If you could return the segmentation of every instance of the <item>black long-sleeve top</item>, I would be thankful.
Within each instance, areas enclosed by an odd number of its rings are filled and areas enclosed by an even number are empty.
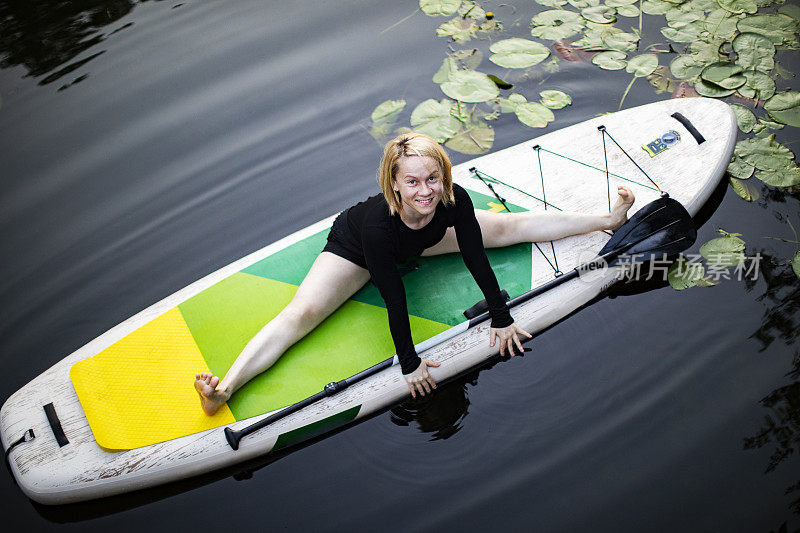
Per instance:
[[[513,321],[483,247],[481,232],[469,194],[462,187],[453,184],[455,203],[449,206],[440,201],[430,222],[422,228],[415,230],[405,225],[398,214],[391,215],[383,195],[376,195],[348,209],[346,217],[349,234],[347,240],[351,251],[358,247],[373,281],[385,301],[391,333],[403,373],[408,374],[416,370],[421,361],[415,350],[410,329],[405,290],[397,264],[419,255],[426,249],[436,244],[443,238],[448,227],[454,227],[464,262],[477,283],[488,303],[493,327],[499,328],[511,325]]]

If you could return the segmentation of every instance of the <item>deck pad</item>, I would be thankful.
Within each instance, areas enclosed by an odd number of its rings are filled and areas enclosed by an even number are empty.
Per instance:
[[[319,392],[327,383],[349,377],[395,354],[383,302],[374,284],[370,282],[307,336],[293,346],[268,370],[243,386],[213,418],[202,413],[193,383],[194,373],[210,371],[222,377],[249,340],[289,302],[323,246],[328,233],[327,229],[291,245],[226,278],[157,317],[93,357],[76,362],[69,374],[99,447],[112,451],[131,449],[180,437],[279,409]],[[414,259],[417,267],[404,276],[413,339],[416,344],[464,321],[462,312],[484,297],[458,254]],[[531,281],[531,244],[522,244],[486,252],[501,285],[512,297],[529,290]],[[500,207],[492,197],[469,191],[476,207],[495,211]],[[509,205],[513,212],[523,209]]]

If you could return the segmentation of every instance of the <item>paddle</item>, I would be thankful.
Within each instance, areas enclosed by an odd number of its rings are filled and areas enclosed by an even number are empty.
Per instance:
[[[605,264],[612,265],[625,253],[643,262],[664,254],[670,255],[679,253],[693,244],[696,238],[696,229],[690,215],[679,202],[664,196],[644,206],[616,231],[594,260],[581,265],[553,280],[513,299],[508,304],[510,308],[529,300],[586,272]],[[317,401],[336,393],[395,364],[395,356],[341,381],[329,383],[322,391],[269,416],[240,430],[236,430],[226,427],[224,431],[227,440],[233,450],[237,450],[242,438]],[[447,340],[490,318],[489,313],[485,312],[415,346],[418,353]]]

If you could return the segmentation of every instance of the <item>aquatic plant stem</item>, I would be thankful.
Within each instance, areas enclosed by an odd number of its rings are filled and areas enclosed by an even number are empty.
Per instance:
[[[418,8],[408,16],[380,32],[381,35],[387,32],[405,22],[413,17],[418,12],[422,10]]]
[[[629,84],[626,89],[624,93],[620,102],[618,110],[621,110],[622,106],[627,95],[632,87],[632,86],[638,77],[634,75],[634,77]]]

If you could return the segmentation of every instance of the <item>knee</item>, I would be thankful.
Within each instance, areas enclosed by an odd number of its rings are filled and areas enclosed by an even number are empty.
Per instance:
[[[311,324],[313,326],[323,318],[321,309],[311,301],[301,301],[293,300],[281,313],[283,319],[288,321],[296,328]]]

